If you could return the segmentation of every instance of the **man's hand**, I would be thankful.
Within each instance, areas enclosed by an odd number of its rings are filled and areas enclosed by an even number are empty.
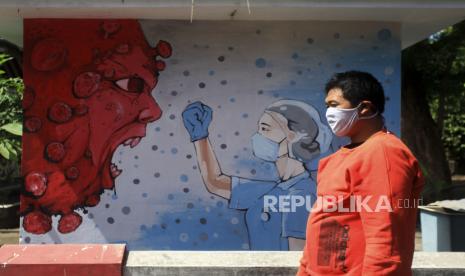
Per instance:
[[[183,121],[184,125],[188,132],[190,136],[192,142],[208,137],[209,133],[208,132],[208,128],[212,120],[212,109],[208,106],[198,101],[188,105],[184,110],[182,114]]]

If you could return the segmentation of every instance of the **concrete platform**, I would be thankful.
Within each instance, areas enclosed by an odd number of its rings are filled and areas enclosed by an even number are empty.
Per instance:
[[[452,276],[461,276],[465,275],[465,252],[415,252],[414,256],[413,265],[413,271],[415,276],[443,275]]]
[[[161,275],[169,276],[174,275],[226,275],[295,275],[299,257],[301,253],[293,252],[265,252],[231,251],[227,252],[221,251],[202,252],[186,251],[130,251],[124,270],[124,276]]]
[[[68,275],[91,275],[106,276],[115,275],[135,276],[156,275],[169,276],[173,275],[206,276],[216,275],[220,276],[227,275],[295,275],[302,252],[230,251],[130,251],[125,260],[124,255],[124,245],[95,245],[90,244],[72,245],[66,244],[64,245],[5,245],[0,248],[0,275],[31,275],[35,276]],[[415,276],[465,275],[465,252],[415,252],[413,264],[413,272]]]
[[[0,275],[5,276],[31,275],[34,276],[50,276],[55,275],[78,276],[84,275],[91,276],[117,276],[121,275],[125,250],[125,245],[117,244],[61,244],[59,245],[5,245],[0,248]]]
[[[202,276],[219,275],[283,275],[287,276],[296,274],[301,252],[224,252],[219,252],[213,251],[209,252],[177,251],[130,251],[128,257],[124,270],[124,276],[161,275],[167,276],[176,275]],[[415,252],[413,270],[415,276],[465,275],[465,252],[442,252],[438,253],[424,252]]]

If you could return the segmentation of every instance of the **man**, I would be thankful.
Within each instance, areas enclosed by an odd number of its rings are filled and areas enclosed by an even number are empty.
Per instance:
[[[335,74],[326,85],[327,120],[335,135],[349,137],[351,142],[333,154],[320,160],[317,179],[317,201],[312,210],[307,223],[306,243],[298,275],[394,275],[407,276],[412,274],[411,269],[414,247],[414,239],[418,201],[424,182],[418,162],[407,147],[395,136],[385,129],[382,114],[384,110],[385,98],[381,84],[369,73],[354,71]]]

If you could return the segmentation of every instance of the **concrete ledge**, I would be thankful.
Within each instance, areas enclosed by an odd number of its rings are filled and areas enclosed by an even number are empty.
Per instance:
[[[128,257],[124,271],[124,276],[160,275],[203,275],[201,276],[213,275],[293,275],[297,272],[296,267],[301,253],[293,252],[263,252],[257,251],[253,252],[245,251],[160,251],[130,251]]]
[[[5,245],[0,248],[0,275],[7,276],[29,275],[42,276],[62,275],[73,276],[87,275],[90,276],[117,276],[121,275],[125,250],[125,245],[119,244],[62,244],[58,245]]]
[[[124,271],[124,276],[161,275],[190,275],[188,276],[228,275],[296,275],[297,268],[302,252],[272,252],[258,251],[254,252],[246,251],[209,251],[205,252],[193,251],[130,251],[129,253]],[[414,276],[465,275],[465,252],[415,252],[413,267]]]
[[[76,245],[64,244],[62,245],[6,245],[0,248],[0,275],[96,275],[100,276],[121,275],[121,271],[127,276],[164,275],[168,276],[173,275],[205,276],[214,275],[295,275],[302,252],[229,251],[130,251],[123,268],[125,245],[105,245],[87,244]],[[414,276],[465,275],[465,252],[415,252],[413,264],[413,272]]]
[[[465,275],[465,252],[415,252],[413,263],[413,271],[415,276],[443,275],[454,276]]]

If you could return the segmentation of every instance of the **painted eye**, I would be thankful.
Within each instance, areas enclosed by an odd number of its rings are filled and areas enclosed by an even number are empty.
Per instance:
[[[144,90],[145,83],[143,79],[139,77],[135,76],[134,77],[126,78],[118,80],[115,83],[118,87],[128,92],[135,93],[142,93]]]

